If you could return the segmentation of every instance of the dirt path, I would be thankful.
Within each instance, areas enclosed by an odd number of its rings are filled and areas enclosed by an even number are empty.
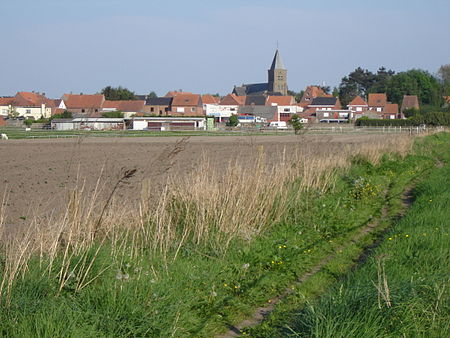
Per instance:
[[[336,254],[330,254],[319,262],[309,271],[296,280],[293,285],[289,287],[281,294],[271,299],[269,304],[265,306],[256,309],[252,316],[235,325],[229,325],[229,329],[226,333],[216,336],[216,338],[226,338],[237,337],[243,335],[242,329],[255,327],[263,322],[274,310],[276,305],[281,301],[294,292],[300,285],[319,272],[331,261],[336,258]],[[382,221],[387,219],[389,211],[388,205],[385,205],[381,211],[381,215],[374,221],[368,224],[363,228],[348,241],[351,243],[356,243],[368,234],[378,228]],[[402,208],[397,215],[397,218],[401,218],[411,206],[413,202],[412,192],[413,187],[408,187],[402,195]],[[381,243],[382,237],[380,234],[380,238],[369,246],[365,248],[363,252],[358,259],[358,265],[363,263],[370,255],[371,251]],[[347,248],[350,244],[337,247],[335,251],[338,252]],[[389,230],[389,227],[384,230]]]

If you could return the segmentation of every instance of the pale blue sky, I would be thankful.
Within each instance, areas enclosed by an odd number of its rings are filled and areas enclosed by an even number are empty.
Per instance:
[[[155,90],[160,96],[173,89],[202,93],[229,93],[235,84],[267,81],[267,74],[278,40],[282,57],[288,71],[288,82],[290,89],[298,91],[310,84],[338,85],[342,77],[359,66],[376,72],[381,65],[399,72],[416,67],[435,73],[440,65],[450,63],[450,0],[349,0],[295,1],[286,0],[268,1],[262,0],[192,1],[132,0],[0,0],[0,96],[13,95],[18,91],[41,91],[54,98],[68,92],[96,93],[107,85],[124,86],[140,94]]]

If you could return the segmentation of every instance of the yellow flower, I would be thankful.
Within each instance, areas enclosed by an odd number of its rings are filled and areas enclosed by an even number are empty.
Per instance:
[[[389,239],[388,237],[388,240],[392,240],[391,236]]]
[[[410,236],[408,234],[404,236],[407,238]]]
[[[225,287],[229,286],[225,283],[224,282],[224,287]]]

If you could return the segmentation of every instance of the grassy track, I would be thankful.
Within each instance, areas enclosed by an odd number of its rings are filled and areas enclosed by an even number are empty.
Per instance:
[[[444,161],[443,153],[448,150],[449,135],[429,136],[417,146],[414,153],[403,158],[393,154],[384,156],[378,164],[373,164],[363,157],[354,157],[351,168],[334,171],[329,189],[308,189],[298,198],[292,197],[283,216],[273,225],[251,240],[235,238],[226,249],[221,249],[214,240],[198,242],[191,238],[163,255],[145,246],[138,246],[135,237],[126,237],[122,242],[115,240],[113,234],[82,250],[76,250],[77,241],[73,241],[74,248],[67,246],[54,256],[38,255],[31,257],[23,271],[10,281],[9,277],[14,266],[1,255],[0,290],[0,335],[12,337],[97,337],[130,336],[178,337],[191,336],[209,337],[227,330],[227,325],[236,323],[252,314],[255,308],[268,303],[326,257],[345,246],[345,250],[325,267],[326,274],[317,274],[293,293],[297,303],[285,304],[287,309],[320,292],[345,272],[364,247],[374,240],[376,234],[371,234],[354,243],[350,241],[363,227],[381,217],[384,208],[389,207],[389,216],[393,216],[400,207],[400,193],[414,181],[433,171],[436,158]],[[254,331],[255,335],[270,336],[279,332],[275,321],[269,325]],[[295,197],[300,182],[294,181],[284,188]],[[414,239],[412,231],[406,239],[399,231],[398,243]],[[178,218],[180,222],[186,221],[191,215],[187,211]],[[188,210],[195,210],[192,205],[180,204]],[[383,217],[384,226],[388,226],[391,219]],[[21,252],[17,252],[15,263],[21,259]],[[64,248],[64,244],[60,240],[57,244]],[[185,237],[181,232],[176,239]],[[173,199],[172,204],[181,203]],[[432,300],[434,293],[430,290]]]
[[[328,270],[318,275],[313,283],[304,286],[298,291],[297,298],[290,299],[264,324],[249,331],[255,337],[411,337],[446,337],[450,329],[449,287],[450,257],[449,253],[450,233],[450,158],[449,137],[440,136],[431,147],[430,139],[425,141],[423,146],[436,158],[436,166],[429,171],[429,175],[415,187],[413,194],[414,202],[412,208],[383,237],[383,241],[361,266],[342,277],[342,273],[332,276]],[[323,289],[318,292],[317,284],[329,285],[338,276],[338,280],[328,290]],[[325,293],[316,300],[312,296]]]

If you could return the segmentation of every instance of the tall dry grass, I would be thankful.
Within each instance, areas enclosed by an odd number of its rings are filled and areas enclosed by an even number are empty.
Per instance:
[[[68,193],[67,207],[63,215],[56,215],[46,222],[36,219],[22,232],[11,238],[3,238],[2,247],[3,266],[0,277],[0,300],[5,293],[8,301],[14,280],[26,271],[31,257],[38,257],[46,274],[57,276],[61,291],[72,276],[76,277],[76,290],[80,290],[94,281],[101,273],[109,268],[107,264],[93,275],[92,267],[101,249],[107,244],[113,260],[126,254],[136,258],[146,249],[175,260],[183,246],[207,244],[219,252],[224,252],[234,239],[252,240],[282,218],[287,209],[298,202],[304,192],[312,189],[323,192],[333,188],[337,173],[349,167],[354,156],[362,156],[376,165],[385,153],[396,153],[404,156],[411,150],[413,139],[406,136],[391,137],[362,143],[337,144],[326,142],[309,144],[303,141],[296,150],[269,154],[261,147],[245,160],[231,161],[225,169],[216,167],[206,155],[200,162],[195,171],[182,175],[168,174],[162,191],[154,191],[149,180],[143,182],[141,202],[138,206],[129,205],[117,199],[114,194],[132,175],[131,171],[124,171],[111,188],[102,183],[102,174],[98,179],[94,191],[87,194],[85,184],[80,178],[78,185]],[[0,208],[0,226],[3,213]]]

